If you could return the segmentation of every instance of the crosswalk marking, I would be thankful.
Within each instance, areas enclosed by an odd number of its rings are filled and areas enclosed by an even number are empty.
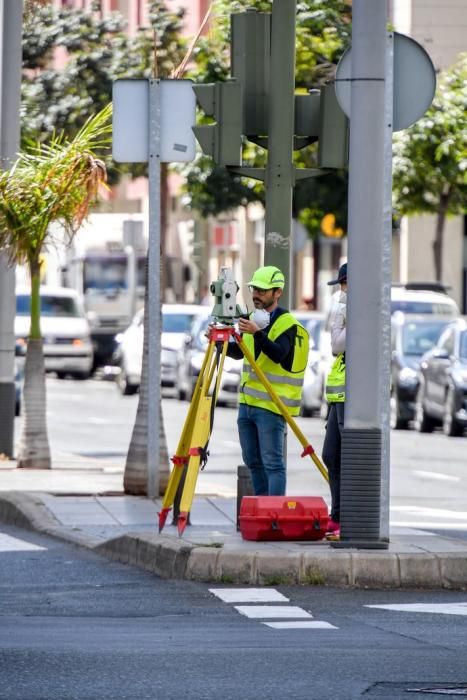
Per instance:
[[[307,621],[292,621],[270,622],[262,622],[262,624],[275,629],[339,629],[331,624],[327,622],[323,621]]]
[[[339,629],[326,621],[313,620],[313,614],[297,606],[273,604],[269,605],[264,603],[288,603],[290,599],[275,589],[269,588],[249,588],[212,588],[208,591],[226,603],[263,603],[259,605],[250,604],[246,605],[234,605],[235,610],[243,616],[261,621],[262,625],[279,630],[292,629],[306,629],[310,630],[325,629]]]
[[[239,613],[250,618],[266,618],[270,619],[279,618],[310,618],[313,616],[298,606],[270,606],[266,605],[260,606],[253,606],[234,606]]]
[[[274,589],[264,588],[213,588],[208,590],[226,603],[243,603],[266,602],[289,602],[289,598],[286,597],[278,591]]]
[[[47,548],[40,546],[36,545],[26,541],[0,532],[0,552],[23,551],[35,551],[44,550]]]
[[[372,605],[367,605],[364,607],[389,610],[394,611],[410,612],[433,613],[437,614],[458,615],[467,616],[467,602],[457,602],[455,603],[431,604],[418,603],[412,604],[394,604]]]

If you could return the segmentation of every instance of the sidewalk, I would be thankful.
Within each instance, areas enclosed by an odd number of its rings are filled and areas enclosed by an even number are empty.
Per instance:
[[[0,462],[0,521],[41,532],[93,550],[111,559],[143,568],[164,577],[203,581],[267,585],[297,583],[313,585],[345,585],[363,587],[407,587],[463,589],[467,587],[467,542],[438,536],[425,531],[399,527],[391,528],[389,550],[335,550],[327,541],[261,543],[244,541],[236,530],[236,499],[219,495],[199,495],[195,497],[191,515],[192,525],[187,527],[181,539],[169,520],[159,536],[157,515],[161,500],[154,502],[142,497],[125,496],[122,490],[122,470],[112,465],[112,460],[92,460],[65,454],[55,455],[53,461],[60,466],[50,470],[18,470],[14,461]]]

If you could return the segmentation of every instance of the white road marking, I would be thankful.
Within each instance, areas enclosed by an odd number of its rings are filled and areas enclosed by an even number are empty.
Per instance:
[[[250,618],[268,618],[272,619],[277,618],[310,618],[313,616],[301,608],[296,606],[265,606],[234,606],[239,613]]]
[[[391,507],[391,511],[396,512],[410,513],[417,516],[438,517],[454,520],[462,520],[467,521],[467,511],[456,511],[445,509],[410,506],[398,506],[394,507]]]
[[[467,616],[467,602],[465,603],[428,604],[398,604],[376,605],[367,605],[364,607],[384,609],[393,611],[414,612],[429,613],[453,615],[460,615]]]
[[[208,590],[226,603],[243,603],[266,602],[287,602],[290,600],[275,589],[261,588],[213,588]]]
[[[25,551],[31,551],[46,550],[46,548],[41,546],[35,545],[24,540],[10,536],[4,533],[0,533],[0,552]]]
[[[298,621],[276,622],[262,622],[262,624],[275,629],[337,629],[339,628],[327,622],[323,621],[316,621]]]
[[[425,478],[442,481],[455,482],[460,482],[460,477],[453,476],[442,473],[428,471],[418,470],[414,470],[414,474]]]

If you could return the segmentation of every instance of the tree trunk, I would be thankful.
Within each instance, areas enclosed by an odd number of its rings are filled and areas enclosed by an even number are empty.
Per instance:
[[[23,390],[24,404],[22,427],[17,464],[19,468],[46,469],[51,469],[51,462],[47,431],[46,416],[46,399],[45,370],[43,352],[43,340],[29,338],[27,346],[24,386]]]
[[[147,262],[146,264],[146,281],[144,315],[144,331],[143,354],[141,380],[138,407],[125,467],[124,478],[124,492],[133,495],[147,495],[148,468],[147,451],[148,416],[148,338],[147,325],[148,308],[147,297],[148,290],[147,279]],[[170,471],[168,452],[163,420],[162,406],[160,404],[159,441],[159,494],[163,494],[167,486]]]
[[[435,277],[437,282],[442,282],[443,258],[443,236],[444,228],[449,202],[451,192],[450,187],[440,195],[440,202],[437,216],[435,238],[433,245],[434,266],[435,272]]]

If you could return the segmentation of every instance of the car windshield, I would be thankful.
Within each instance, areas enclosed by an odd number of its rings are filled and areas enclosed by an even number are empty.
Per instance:
[[[435,345],[442,331],[447,323],[439,320],[438,322],[409,322],[402,328],[402,351],[404,355],[421,356]]]
[[[162,328],[163,332],[172,333],[184,333],[189,332],[192,324],[193,314],[185,313],[163,313],[162,322]]]
[[[109,291],[127,288],[127,261],[124,256],[112,258],[108,257],[89,257],[84,260],[83,265],[83,292],[90,290]]]
[[[391,313],[398,311],[410,314],[431,314],[452,317],[456,315],[454,306],[437,302],[403,300],[391,301]]]
[[[68,317],[80,317],[82,316],[74,298],[65,296],[45,295],[40,296],[41,304],[41,316]],[[30,316],[30,296],[26,294],[19,294],[16,298],[16,313],[20,316]]]
[[[467,331],[463,331],[460,335],[460,347],[459,354],[461,359],[466,360],[467,360]]]

